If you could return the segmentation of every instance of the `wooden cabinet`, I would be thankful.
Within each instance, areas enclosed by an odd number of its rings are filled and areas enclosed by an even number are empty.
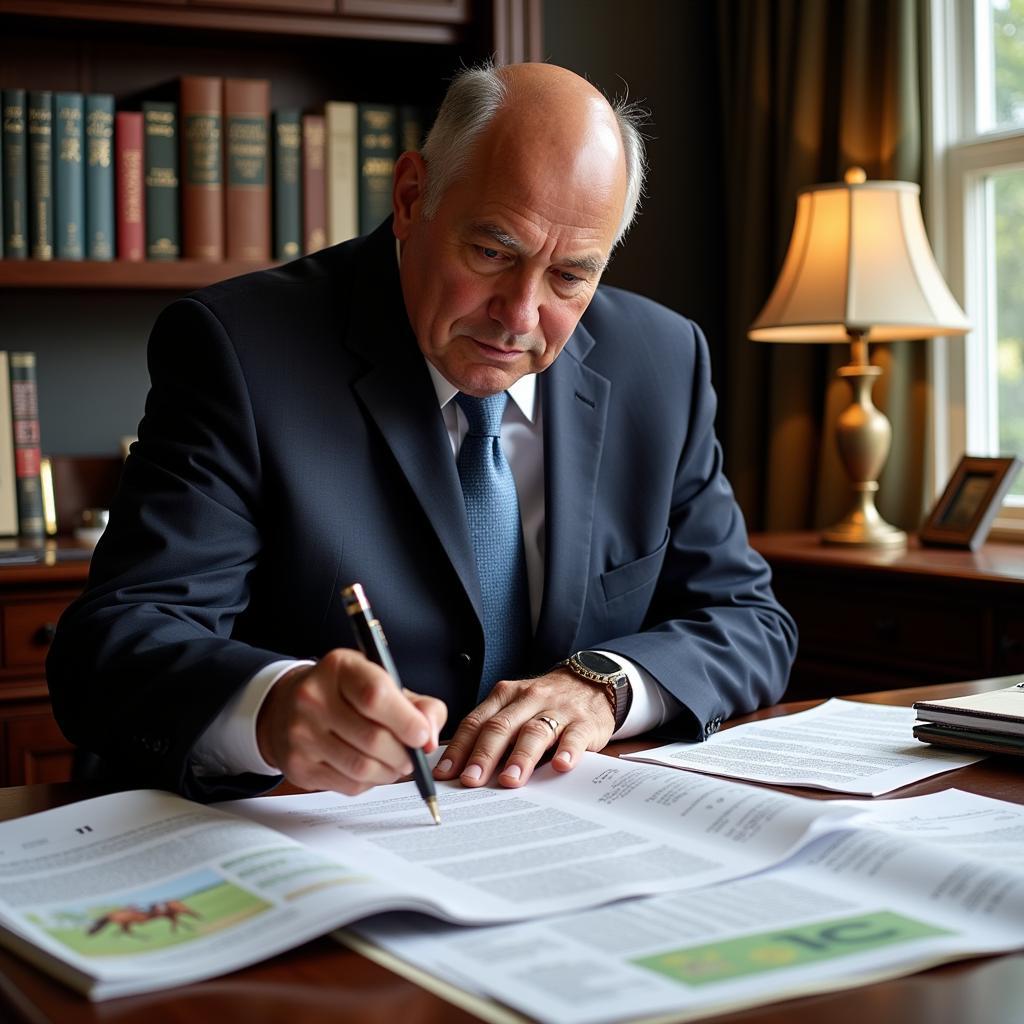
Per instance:
[[[751,541],[773,567],[775,594],[797,621],[801,640],[786,699],[799,699],[1024,672],[1024,545],[990,543],[977,552],[922,547],[914,538],[905,552],[848,550],[823,545],[815,533],[753,534]]]
[[[62,781],[70,778],[72,747],[63,737],[51,715],[45,678],[45,658],[61,611],[83,588],[89,570],[80,550],[63,551],[53,547],[47,554],[48,561],[37,565],[0,565],[0,786]]]

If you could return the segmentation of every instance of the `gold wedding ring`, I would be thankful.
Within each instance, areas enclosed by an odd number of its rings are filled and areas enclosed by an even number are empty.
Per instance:
[[[557,735],[559,724],[554,718],[541,715],[540,716],[536,716],[538,720],[546,724],[551,730],[553,735]]]

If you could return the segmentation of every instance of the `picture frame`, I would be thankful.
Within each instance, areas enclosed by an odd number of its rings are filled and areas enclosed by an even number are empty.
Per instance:
[[[1021,465],[1021,460],[1015,456],[1003,457],[980,457],[963,455],[943,492],[926,518],[919,532],[919,540],[926,545],[959,547],[977,550],[985,541],[1003,498],[1010,487]]]

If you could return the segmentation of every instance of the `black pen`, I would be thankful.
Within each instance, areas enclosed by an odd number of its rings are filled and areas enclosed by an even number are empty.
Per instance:
[[[353,627],[359,647],[368,659],[381,667],[389,674],[401,690],[402,685],[397,669],[391,656],[388,644],[379,620],[375,617],[361,584],[355,583],[341,591],[344,605]],[[441,823],[434,781],[421,748],[407,747],[412,764],[412,775],[421,796],[427,805],[435,824]]]

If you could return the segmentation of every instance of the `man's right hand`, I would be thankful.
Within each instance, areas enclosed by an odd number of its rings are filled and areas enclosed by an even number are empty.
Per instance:
[[[257,716],[256,733],[261,755],[293,784],[309,790],[329,789],[352,796],[381,784],[391,783],[412,772],[406,747],[421,747],[428,753],[435,749],[448,713],[443,701],[399,689],[389,675],[357,651],[341,648],[329,652],[314,666],[304,665],[285,674],[270,690]]]

